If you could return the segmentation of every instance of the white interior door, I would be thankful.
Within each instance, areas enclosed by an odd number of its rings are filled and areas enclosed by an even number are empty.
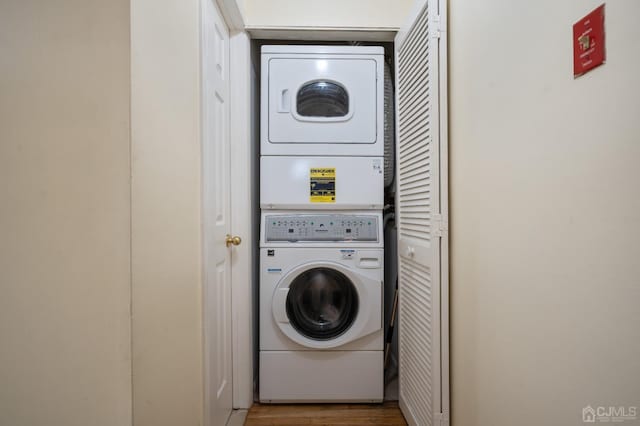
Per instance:
[[[229,125],[229,32],[218,10],[214,0],[202,0],[202,64],[203,184],[204,268],[205,280],[204,284],[205,358],[205,420],[208,426],[225,425],[232,411],[232,337],[231,260],[233,245],[227,247],[226,238],[231,232],[230,207],[230,148]]]
[[[446,72],[440,64],[446,64],[441,55],[446,53],[444,35],[440,22],[446,22],[444,7],[440,8],[437,0],[423,1],[414,12],[409,24],[398,35],[395,42],[397,71],[397,190],[399,297],[399,400],[402,411],[410,425],[426,426],[448,424],[449,417],[448,352],[448,290],[447,189],[446,110]]]

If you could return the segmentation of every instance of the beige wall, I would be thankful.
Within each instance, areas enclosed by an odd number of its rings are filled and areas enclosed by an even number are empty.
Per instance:
[[[399,28],[404,22],[415,0],[287,0],[242,0],[238,3],[244,15],[245,25],[253,27],[326,27],[349,28]]]
[[[3,1],[0,7],[0,388],[0,424],[10,426],[122,426],[131,424],[129,198],[129,1]]]
[[[199,135],[199,0],[133,0],[131,4],[132,60],[132,254],[133,319],[134,425],[155,426],[202,425],[203,383],[202,360],[201,236],[200,195],[201,157]]]
[[[590,0],[545,0],[533,2],[450,0],[450,63],[452,327],[453,421],[454,426],[582,425],[581,410],[586,405],[640,406],[640,91],[637,79],[640,62],[638,51],[640,3],[635,0],[606,2],[607,64],[576,80],[572,77],[571,25],[602,2]]]
[[[235,0],[235,2],[237,5],[239,10],[243,17],[243,20],[246,15],[247,9],[246,11],[247,5],[247,0]]]

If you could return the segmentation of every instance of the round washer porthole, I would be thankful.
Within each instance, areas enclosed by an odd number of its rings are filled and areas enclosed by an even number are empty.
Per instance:
[[[349,278],[339,271],[324,267],[318,267],[307,270],[296,277],[289,286],[286,302],[286,312],[290,323],[296,331],[308,338],[316,340],[328,340],[336,338],[348,330],[355,321],[358,313],[359,301],[356,287]]]

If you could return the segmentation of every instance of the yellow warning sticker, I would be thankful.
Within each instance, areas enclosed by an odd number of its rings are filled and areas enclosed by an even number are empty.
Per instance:
[[[310,203],[335,203],[336,196],[335,185],[336,177],[335,168],[310,168]]]

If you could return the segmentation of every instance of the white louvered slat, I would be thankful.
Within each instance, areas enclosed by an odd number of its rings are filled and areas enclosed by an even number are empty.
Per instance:
[[[425,5],[415,16],[413,24],[396,39],[397,81],[397,121],[396,214],[398,227],[399,313],[399,360],[400,406],[411,426],[440,426],[447,423],[448,397],[443,398],[443,371],[441,322],[441,236],[440,161],[440,110],[438,40],[434,37],[432,11],[438,9],[437,0],[425,0]]]
[[[433,349],[432,334],[432,314],[431,271],[418,263],[401,257],[399,266],[402,271],[399,284],[403,292],[400,302],[401,315],[400,332],[400,372],[401,396],[419,425],[433,426],[433,419],[431,415],[431,407],[433,407],[433,378],[432,363],[428,361],[432,356]]]

